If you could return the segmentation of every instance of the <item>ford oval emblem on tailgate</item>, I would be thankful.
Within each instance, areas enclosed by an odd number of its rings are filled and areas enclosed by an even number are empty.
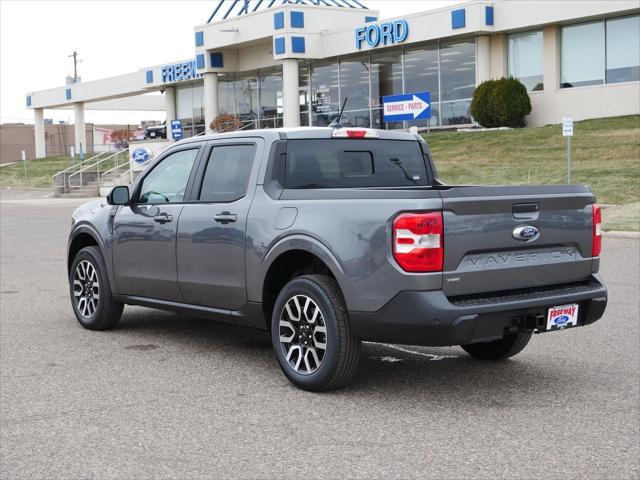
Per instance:
[[[514,229],[512,233],[513,238],[519,241],[526,242],[534,241],[539,237],[540,233],[536,227],[532,226],[521,226]]]

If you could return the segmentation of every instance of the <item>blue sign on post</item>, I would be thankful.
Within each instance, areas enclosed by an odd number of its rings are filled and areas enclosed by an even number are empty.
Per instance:
[[[171,126],[172,138],[176,140],[182,139],[183,135],[181,120],[172,120],[171,122]]]
[[[399,95],[383,96],[383,118],[385,122],[401,121],[406,120],[416,120],[429,119],[431,116],[431,111],[430,92],[418,92]]]

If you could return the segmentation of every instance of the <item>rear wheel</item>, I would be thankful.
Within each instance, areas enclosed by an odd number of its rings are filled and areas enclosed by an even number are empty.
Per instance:
[[[323,275],[308,275],[296,278],[288,283],[279,294],[274,307],[271,324],[272,343],[280,366],[287,378],[297,387],[312,391],[322,391],[339,388],[348,382],[355,370],[359,357],[360,344],[350,327],[346,306],[338,285],[333,278]]]
[[[73,310],[78,321],[83,327],[93,330],[102,330],[114,327],[122,315],[124,304],[113,300],[107,275],[106,267],[100,251],[95,245],[81,249],[74,259],[70,272],[70,294]]]
[[[505,335],[503,339],[487,342],[465,345],[461,346],[466,352],[475,357],[486,360],[502,360],[514,356],[523,350],[528,343],[532,335],[530,330],[525,332],[518,332]]]

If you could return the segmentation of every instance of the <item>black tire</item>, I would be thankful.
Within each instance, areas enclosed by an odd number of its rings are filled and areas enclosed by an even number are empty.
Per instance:
[[[514,333],[506,334],[503,339],[487,342],[465,345],[461,346],[466,352],[475,357],[480,359],[497,361],[506,359],[515,355],[522,351],[530,341],[532,335],[532,331],[524,331]]]
[[[105,263],[98,247],[94,246],[89,246],[80,250],[74,259],[69,274],[69,283],[71,303],[77,320],[83,327],[92,330],[104,330],[112,328],[117,324],[121,317],[124,308],[124,304],[113,300]],[[97,304],[92,312],[82,312],[77,300],[76,291],[79,287],[74,282],[77,268],[83,262],[87,262],[95,269],[96,277],[99,283],[97,297]]]
[[[340,388],[348,382],[355,371],[359,359],[360,343],[350,327],[345,301],[337,283],[333,278],[323,275],[306,275],[291,280],[280,292],[275,303],[271,323],[271,334],[273,347],[280,366],[286,377],[296,386],[305,390],[318,392]],[[289,363],[285,349],[294,345],[296,330],[292,329],[294,339],[285,346],[280,339],[281,332],[280,315],[286,315],[285,308],[288,302],[294,301],[294,297],[303,298],[303,296],[310,298],[316,305],[309,308],[319,308],[320,315],[316,321],[318,325],[323,322],[326,329],[324,336],[316,337],[317,331],[314,329],[310,337],[310,344],[319,352],[316,338],[324,339],[325,350],[321,362],[314,371],[306,372],[298,371]],[[298,355],[303,355],[302,339],[298,342],[300,349]],[[302,312],[297,315],[302,319]]]

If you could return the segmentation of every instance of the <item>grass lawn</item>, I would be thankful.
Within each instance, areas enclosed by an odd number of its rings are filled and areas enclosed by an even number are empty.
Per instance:
[[[24,174],[24,167],[22,162],[5,166],[0,166],[0,187],[11,187],[18,188],[22,187],[35,188],[45,188],[52,187],[52,176],[56,173],[70,166],[75,163],[81,162],[77,154],[73,160],[70,156],[49,157],[43,159],[31,160],[27,161],[27,178]],[[115,166],[114,159],[106,161],[100,165],[100,172],[104,171]],[[120,154],[118,160],[121,165],[127,158],[126,154]],[[90,155],[85,157],[85,161],[92,156]]]
[[[566,140],[561,133],[561,124],[546,127],[482,132],[432,132],[426,135],[441,180],[450,184],[559,184],[567,182]],[[589,120],[575,123],[572,141],[572,183],[583,183],[591,185],[596,194],[599,203],[620,205],[604,210],[605,230],[640,230],[640,133],[640,116],[628,116],[607,119]]]

